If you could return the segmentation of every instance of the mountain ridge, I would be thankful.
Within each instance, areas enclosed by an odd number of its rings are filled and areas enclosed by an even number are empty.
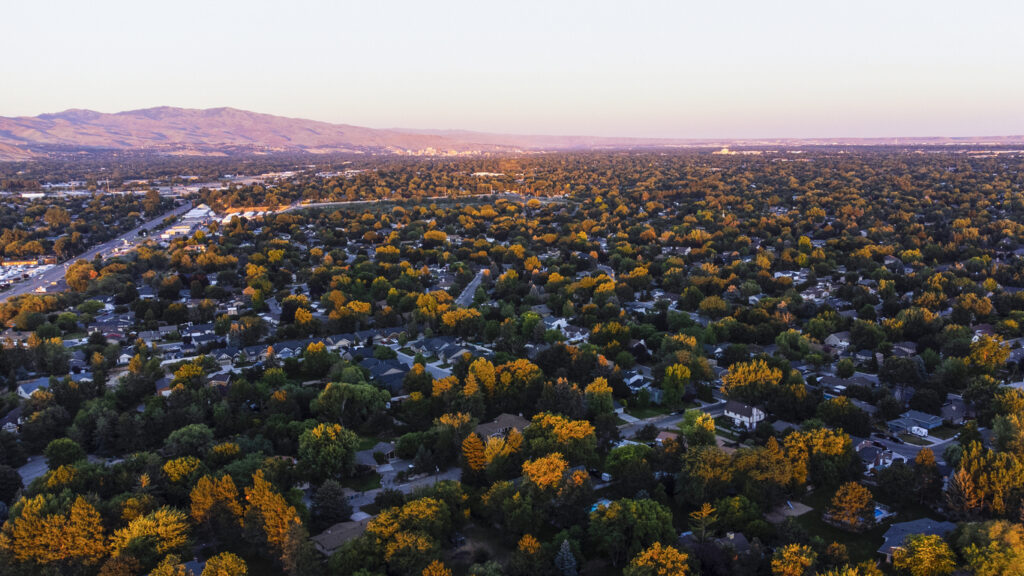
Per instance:
[[[555,135],[499,134],[464,130],[378,129],[247,111],[229,107],[196,109],[161,106],[111,113],[76,108],[30,117],[0,117],[0,160],[22,160],[50,156],[58,149],[64,152],[98,150],[148,150],[165,153],[220,154],[229,149],[271,152],[296,151],[314,153],[349,152],[393,153],[483,153],[550,150],[713,146],[875,145],[1003,145],[1024,144],[1024,136],[885,138],[644,138]]]

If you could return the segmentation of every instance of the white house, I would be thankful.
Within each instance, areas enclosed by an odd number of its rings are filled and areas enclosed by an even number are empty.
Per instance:
[[[761,422],[765,420],[766,416],[764,411],[756,407],[732,400],[728,400],[723,411],[725,416],[732,419],[735,427],[742,427],[749,430],[754,428]]]

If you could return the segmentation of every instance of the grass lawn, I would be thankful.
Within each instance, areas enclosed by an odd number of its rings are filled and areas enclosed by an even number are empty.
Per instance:
[[[798,523],[812,536],[819,536],[827,543],[834,541],[841,543],[847,547],[851,563],[874,560],[876,551],[882,542],[882,536],[889,526],[888,521],[882,524],[862,533],[852,533],[839,529],[824,522],[821,517],[829,505],[831,494],[823,491],[816,491],[799,501],[814,509],[796,518]]]
[[[357,451],[368,450],[374,447],[381,440],[376,437],[364,437],[360,436]]]
[[[726,438],[730,440],[737,441],[740,437],[731,429],[731,419],[724,416],[715,417],[716,429],[716,435]]]
[[[913,434],[904,433],[899,435],[900,439],[909,444],[920,446],[929,446],[930,444],[928,441]]]
[[[344,487],[350,488],[358,492],[363,492],[381,487],[381,478],[379,474],[375,473],[369,474],[357,477],[343,479],[341,483]]]
[[[375,516],[381,512],[380,507],[375,503],[371,503],[364,505],[360,507],[360,511],[364,512],[372,516]]]
[[[943,425],[935,429],[930,430],[930,435],[937,438],[945,440],[951,438],[959,432],[958,428],[947,425]]]
[[[646,408],[635,408],[631,407],[626,409],[626,413],[639,419],[645,419],[667,414],[671,412],[668,408],[657,406],[650,406]]]

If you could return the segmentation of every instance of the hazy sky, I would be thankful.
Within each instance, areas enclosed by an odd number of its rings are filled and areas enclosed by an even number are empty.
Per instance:
[[[3,0],[0,42],[0,116],[31,115],[77,107],[109,112],[163,105],[200,108],[227,106],[276,114],[375,127],[445,128],[524,133],[694,137],[1024,135],[1024,1],[823,0],[691,1],[386,1],[87,1]]]

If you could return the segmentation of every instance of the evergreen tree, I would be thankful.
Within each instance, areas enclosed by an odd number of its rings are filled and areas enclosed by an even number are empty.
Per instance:
[[[554,559],[554,563],[561,576],[576,576],[578,572],[577,562],[575,557],[572,552],[571,546],[568,540],[563,540],[559,550]]]

